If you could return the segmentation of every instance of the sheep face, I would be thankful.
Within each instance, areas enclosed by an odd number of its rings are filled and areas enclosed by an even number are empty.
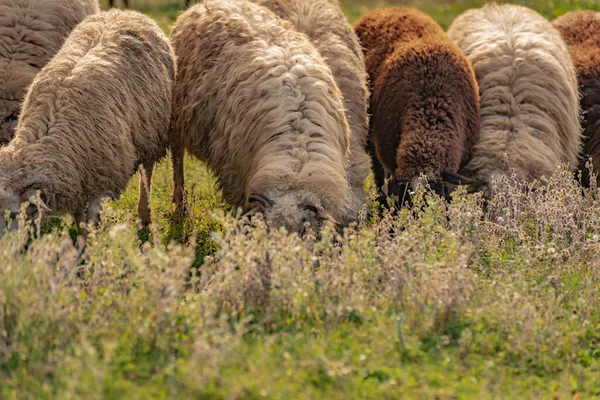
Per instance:
[[[18,226],[18,217],[20,212],[21,204],[27,202],[29,203],[25,211],[28,219],[33,217],[37,214],[39,210],[50,211],[43,200],[40,192],[33,189],[29,189],[20,195],[15,194],[12,190],[0,188],[0,238],[1,240],[7,231],[17,230]]]
[[[266,196],[258,194],[251,195],[248,202],[250,210],[248,214],[261,213],[270,226],[276,228],[284,227],[289,232],[294,232],[303,235],[307,232],[307,225],[317,232],[324,223],[328,221],[337,223],[325,209],[320,204],[316,204],[307,197],[295,192],[291,192],[272,199]]]

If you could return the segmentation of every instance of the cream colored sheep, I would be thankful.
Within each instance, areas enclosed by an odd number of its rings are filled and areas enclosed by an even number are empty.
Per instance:
[[[98,12],[97,0],[0,0],[0,145],[6,144],[13,136],[17,121],[21,103],[25,95],[27,88],[41,69],[57,52],[72,29],[88,15]]]
[[[322,219],[340,220],[345,213],[350,194],[347,173],[349,149],[349,129],[345,118],[341,94],[326,63],[305,35],[297,32],[290,23],[279,18],[266,8],[247,1],[208,0],[191,8],[180,16],[175,24],[171,38],[177,56],[180,73],[174,90],[173,105],[173,139],[172,146],[175,186],[173,199],[180,210],[183,199],[183,148],[207,163],[216,175],[225,197],[231,203],[247,210],[258,208],[273,225],[286,227],[290,231],[301,232],[306,222],[318,226]]]
[[[37,201],[57,213],[71,213],[78,222],[89,220],[97,221],[100,202],[104,197],[117,198],[141,163],[148,177],[146,186],[141,183],[139,215],[144,223],[149,223],[148,193],[152,168],[155,162],[165,155],[168,146],[172,88],[175,74],[174,54],[165,35],[151,19],[137,12],[113,10],[89,17],[75,29],[57,54],[36,77],[27,94],[14,139],[6,146],[0,149],[0,210],[16,213],[20,205],[38,191],[42,193]],[[0,218],[0,236],[6,224],[3,214]]]
[[[337,0],[253,0],[254,2],[265,6],[294,25],[298,31],[306,34],[332,70],[336,83],[342,93],[347,120],[351,130],[349,180],[351,187],[351,199],[346,217],[347,221],[354,219],[366,201],[364,182],[371,169],[371,162],[365,148],[368,136],[368,117],[367,110],[368,94],[366,68],[363,53],[357,37],[344,15]]]
[[[509,175],[512,167],[517,179],[531,181],[552,175],[560,163],[568,163],[574,170],[577,166],[578,156],[581,149],[581,136],[579,100],[575,70],[566,46],[558,31],[544,18],[534,11],[521,6],[491,4],[481,8],[468,11],[457,18],[447,32],[472,62],[478,80],[481,99],[481,128],[479,141],[475,145],[472,158],[464,170],[464,174],[473,178],[485,188],[494,177]],[[507,155],[508,165],[503,155]]]

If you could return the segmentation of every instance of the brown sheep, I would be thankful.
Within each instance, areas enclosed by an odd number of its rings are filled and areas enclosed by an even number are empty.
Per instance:
[[[140,195],[139,216],[144,224],[150,220],[148,200],[152,167],[166,152],[168,146],[172,88],[175,75],[174,54],[166,37],[153,20],[137,12],[113,10],[89,17],[76,27],[61,49],[36,77],[27,94],[13,140],[0,151],[0,237],[7,223],[4,212],[17,213],[21,204],[40,192],[37,203],[54,212],[72,214],[77,222],[98,221],[102,198],[118,198],[141,163],[148,178],[140,181]]]
[[[368,115],[367,111],[368,91],[364,57],[358,38],[341,10],[337,0],[252,0],[266,7],[293,24],[297,30],[307,35],[330,67],[343,97],[347,120],[351,130],[349,179],[351,186],[351,199],[345,219],[347,222],[356,219],[358,213],[366,202],[366,195],[364,189],[364,182],[371,169],[370,158],[365,149],[368,136]]]
[[[35,76],[60,48],[66,38],[74,27],[89,15],[98,12],[97,0],[0,0],[0,146],[8,143],[13,136],[20,110],[21,103],[26,93],[27,88],[33,80]]]
[[[420,183],[420,175],[424,173],[431,188],[440,194],[449,195],[444,181],[448,180],[452,183],[467,183],[466,179],[455,174],[468,160],[479,131],[479,99],[477,85],[472,67],[466,58],[450,40],[439,25],[430,17],[415,9],[398,7],[376,10],[362,17],[355,25],[355,29],[364,48],[367,70],[372,88],[370,108],[371,118],[370,135],[376,155],[382,166],[375,166],[378,187],[383,187],[383,171],[392,178],[388,184],[388,193],[399,195],[406,189],[415,189]]]
[[[207,0],[183,13],[176,22],[171,38],[178,59],[179,73],[173,96],[173,131],[172,150],[174,174],[174,202],[179,210],[183,206],[183,157],[184,149],[204,161],[216,175],[225,197],[231,204],[249,211],[254,208],[263,213],[269,224],[285,227],[289,232],[303,232],[306,222],[317,228],[325,220],[340,220],[345,214],[350,195],[350,189],[347,177],[350,134],[343,107],[342,97],[329,68],[307,36],[296,31],[290,23],[281,19],[265,7],[243,0]]]
[[[592,157],[593,172],[596,177],[596,182],[600,183],[598,172],[600,168],[600,13],[593,11],[574,11],[557,18],[553,23],[554,27],[558,29],[566,43],[577,73],[578,82],[582,96],[580,102],[584,115],[583,131],[584,141],[583,156],[579,165],[582,172],[583,185],[590,185],[590,178],[589,169],[585,167],[587,161]]]

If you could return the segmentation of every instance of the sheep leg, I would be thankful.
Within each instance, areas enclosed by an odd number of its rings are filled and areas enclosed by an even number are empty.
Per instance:
[[[153,165],[146,165],[142,164],[140,171],[139,199],[138,208],[138,217],[140,218],[141,222],[144,227],[149,225],[151,221],[151,214],[149,202],[150,202],[151,188],[151,182],[153,171]]]
[[[350,165],[348,169],[348,179],[350,186],[350,197],[348,201],[345,214],[342,220],[342,225],[347,225],[351,222],[356,220],[365,204],[367,200],[367,196],[364,187],[364,182],[366,178],[371,170],[371,160],[363,144],[356,138],[352,138],[350,145]]]
[[[86,237],[88,232],[86,227],[85,226],[86,223],[85,212],[80,212],[74,216],[78,235],[78,237]]]
[[[180,212],[184,211],[184,157],[185,151],[180,136],[176,134],[175,130],[173,130],[171,148],[171,152],[173,167],[173,179],[174,183],[173,196],[172,200],[175,205],[175,211]]]
[[[109,7],[112,8],[114,7],[114,0],[109,0]]]
[[[376,153],[375,146],[374,142],[370,139],[367,144],[367,151],[370,155],[375,182],[378,190],[381,190],[385,183],[386,174],[383,166],[379,160]]]
[[[125,8],[129,8],[129,0],[123,0],[123,1]]]

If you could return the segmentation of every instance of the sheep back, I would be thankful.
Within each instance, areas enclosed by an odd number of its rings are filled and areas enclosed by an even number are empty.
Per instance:
[[[0,189],[7,189],[19,195],[27,185],[42,191],[50,208],[57,212],[68,212],[77,216],[84,212],[89,202],[100,196],[117,197],[124,189],[140,163],[149,166],[165,155],[168,144],[172,89],[175,73],[174,54],[166,37],[154,21],[138,12],[113,10],[90,16],[75,28],[58,53],[35,78],[26,96],[14,139],[0,151],[0,185]]]
[[[596,176],[600,168],[600,13],[593,11],[573,11],[562,16],[553,21],[554,27],[558,29],[566,43],[577,73],[579,87],[582,95],[580,104],[583,112],[584,121],[583,125],[584,147],[579,167],[582,172],[583,184],[589,185],[590,179],[589,169],[585,166],[590,157],[592,158],[593,172]],[[596,182],[600,183],[599,176]]]
[[[354,26],[365,52],[366,65],[372,88],[370,108],[371,118],[370,133],[377,156],[388,173],[400,183],[409,183],[424,173],[430,181],[438,182],[443,168],[455,173],[465,163],[477,138],[479,126],[479,102],[477,86],[472,68],[467,59],[445,34],[440,26],[428,16],[415,9],[398,7],[376,10],[362,17]],[[380,177],[378,184],[383,184]]]
[[[279,18],[266,8],[247,1],[209,1],[190,8],[179,17],[174,27],[171,38],[178,59],[179,73],[173,96],[173,141],[181,143],[191,153],[207,163],[217,177],[226,199],[235,206],[246,208],[249,196],[256,192],[275,201],[299,195],[304,201],[322,206],[337,220],[344,212],[349,193],[346,170],[349,151],[349,129],[345,118],[341,94],[327,65],[305,35],[296,31],[290,23]]]
[[[490,4],[464,13],[456,19],[448,31],[449,35],[465,53],[473,64],[479,85],[481,100],[481,125],[480,138],[474,149],[472,158],[463,172],[488,189],[494,178],[514,174],[518,180],[539,181],[543,175],[547,177],[553,174],[560,163],[568,163],[572,169],[576,168],[581,145],[581,132],[579,114],[579,101],[575,71],[566,46],[559,33],[546,19],[536,12],[522,6]]]
[[[18,117],[20,106],[27,89],[35,76],[60,48],[66,38],[74,27],[88,15],[98,12],[97,0],[0,0],[0,145],[7,143],[13,136]]]

